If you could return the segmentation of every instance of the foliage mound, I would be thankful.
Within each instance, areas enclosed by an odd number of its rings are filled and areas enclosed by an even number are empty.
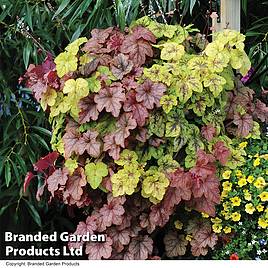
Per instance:
[[[256,120],[267,121],[267,107],[259,100],[254,100],[254,92],[242,84],[236,76],[245,75],[250,67],[250,62],[244,50],[245,36],[229,29],[217,34],[214,41],[210,44],[190,26],[184,28],[177,25],[163,25],[144,16],[123,32],[116,28],[98,29],[92,30],[90,39],[80,38],[70,44],[53,60],[49,55],[42,65],[31,65],[24,77],[26,83],[49,116],[53,131],[51,144],[54,151],[37,162],[34,166],[35,173],[29,172],[25,180],[25,189],[37,174],[40,186],[37,192],[38,200],[46,192],[46,197],[83,210],[88,217],[78,224],[75,234],[98,232],[107,234],[106,243],[86,243],[84,247],[89,259],[141,259],[174,258],[185,255],[204,256],[216,245],[218,238],[212,228],[210,220],[202,217],[201,213],[215,218],[215,206],[220,203],[220,188],[219,171],[224,168],[234,169],[244,164],[245,149],[236,146],[234,139],[259,137],[259,125]],[[69,243],[74,247],[80,247],[83,243]]]

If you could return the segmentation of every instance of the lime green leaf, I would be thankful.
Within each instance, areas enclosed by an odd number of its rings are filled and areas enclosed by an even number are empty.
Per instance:
[[[125,194],[129,195],[133,194],[137,186],[141,176],[142,172],[142,170],[135,164],[131,164],[129,165],[125,165],[123,169],[120,170],[111,177],[112,187],[112,192],[114,197],[120,196]]]
[[[91,92],[95,92],[95,93],[99,92],[99,91],[101,88],[101,83],[99,79],[98,79],[94,76],[91,77],[87,79],[86,79],[88,83],[89,87],[89,89]]]
[[[65,49],[65,50],[73,55],[76,55],[78,53],[79,47],[82,44],[86,42],[87,42],[87,38],[86,37],[82,37],[78,39],[69,44]]]
[[[168,42],[163,44],[159,45],[162,47],[163,47],[161,51],[161,59],[169,61],[176,61],[180,59],[184,54],[185,53],[184,46],[182,45],[180,45],[174,42]]]
[[[76,159],[72,159],[70,158],[66,160],[64,166],[67,167],[68,171],[69,169],[69,174],[72,175],[75,170],[78,166],[78,163]]]
[[[172,109],[173,107],[177,105],[177,98],[175,96],[171,95],[165,95],[163,96],[162,96],[160,100],[160,104],[162,107],[165,113],[169,113]]]
[[[85,172],[87,179],[88,182],[93,189],[97,189],[101,183],[103,178],[107,176],[108,174],[108,168],[106,164],[102,162],[97,162],[96,164],[92,163],[90,163],[86,164],[85,168]]]
[[[78,60],[76,56],[69,52],[62,52],[56,57],[54,61],[56,65],[56,67],[57,73],[59,77],[63,77],[66,74],[70,72],[76,71],[77,67],[77,62]]]
[[[163,198],[167,188],[169,184],[169,181],[164,174],[164,173],[159,172],[158,170],[151,167],[148,171],[146,171],[142,185],[142,191],[141,193],[143,197],[148,198],[149,198],[152,203],[159,203]]]

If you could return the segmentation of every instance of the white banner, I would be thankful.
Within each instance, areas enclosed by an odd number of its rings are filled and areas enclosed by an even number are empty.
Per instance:
[[[198,268],[208,268],[209,266],[215,268],[227,268],[245,268],[250,267],[258,268],[268,267],[268,261],[217,261],[195,260],[197,261],[189,260],[181,260],[177,261],[173,260],[137,261],[120,261],[114,260],[108,261],[104,260],[96,261],[52,261],[42,260],[30,261],[26,260],[20,261],[7,260],[5,261],[0,261],[0,268],[20,268],[29,267],[33,268],[52,267],[50,268],[59,267],[69,268],[73,267],[86,268],[92,267],[97,268],[126,268],[126,264],[128,268],[137,268],[138,265],[143,267],[154,268],[161,268],[166,267],[170,268],[174,267],[175,268],[182,267],[193,268],[198,266]]]

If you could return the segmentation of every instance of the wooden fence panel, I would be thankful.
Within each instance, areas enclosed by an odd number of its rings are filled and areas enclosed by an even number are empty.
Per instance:
[[[224,29],[230,29],[240,31],[241,9],[241,0],[221,0],[220,11],[220,17],[219,15],[220,22],[217,22],[217,19],[213,19],[213,23],[212,24],[216,32],[217,31],[221,31]]]

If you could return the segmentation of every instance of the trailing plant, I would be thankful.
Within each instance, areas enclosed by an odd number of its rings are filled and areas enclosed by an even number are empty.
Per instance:
[[[242,85],[236,77],[238,73],[245,75],[250,67],[250,62],[244,50],[244,35],[228,29],[216,35],[212,44],[200,43],[200,37],[191,26],[168,25],[158,23],[144,16],[123,32],[116,28],[92,29],[90,40],[82,37],[69,44],[54,60],[49,55],[41,66],[30,65],[24,77],[25,82],[48,115],[53,130],[51,144],[54,151],[34,164],[34,172],[29,172],[25,180],[25,188],[35,177],[42,178],[37,194],[39,199],[45,192],[51,198],[85,211],[87,218],[78,224],[75,234],[81,234],[97,232],[107,234],[106,243],[87,243],[84,247],[89,259],[124,259],[173,258],[190,253],[195,256],[206,255],[216,244],[218,237],[213,231],[209,219],[202,218],[201,213],[216,217],[215,206],[220,203],[220,192],[219,169],[223,167],[234,169],[244,164],[245,151],[232,141],[233,137],[258,136],[259,128],[258,120],[267,121],[267,107],[259,100],[254,100],[254,92]],[[164,253],[156,242],[160,235],[166,248]],[[82,243],[70,243],[71,247],[80,247]]]
[[[240,259],[267,259],[267,246],[268,210],[268,157],[267,138],[262,138],[255,142],[251,139],[242,142],[236,145],[246,151],[245,164],[238,169],[232,170],[226,169],[222,170],[221,175],[222,180],[221,183],[222,187],[221,198],[222,202],[217,209],[218,213],[216,218],[210,218],[213,223],[212,227],[215,233],[219,234],[221,242],[218,246],[218,249],[214,251],[213,258],[218,259],[229,259],[234,253]]]

